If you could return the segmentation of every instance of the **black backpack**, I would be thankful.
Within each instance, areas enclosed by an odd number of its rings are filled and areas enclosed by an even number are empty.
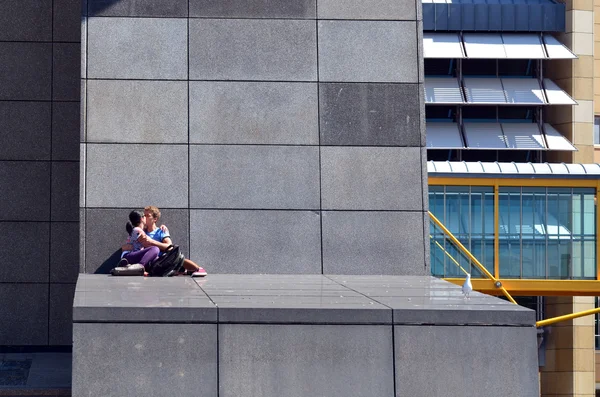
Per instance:
[[[170,245],[165,253],[148,264],[148,272],[151,277],[170,277],[176,275],[179,270],[183,267],[184,257],[180,250],[179,246],[175,245]]]

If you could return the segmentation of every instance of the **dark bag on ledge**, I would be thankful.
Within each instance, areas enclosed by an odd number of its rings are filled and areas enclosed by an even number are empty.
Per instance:
[[[163,254],[148,264],[148,272],[151,277],[170,277],[176,275],[179,270],[183,267],[184,257],[180,250],[179,246],[171,244]]]

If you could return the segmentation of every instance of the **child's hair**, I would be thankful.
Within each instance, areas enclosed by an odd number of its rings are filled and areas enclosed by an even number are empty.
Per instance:
[[[140,211],[135,210],[130,212],[129,217],[129,221],[126,225],[126,230],[130,236],[134,228],[138,226],[142,223],[142,219],[144,215],[142,211]]]

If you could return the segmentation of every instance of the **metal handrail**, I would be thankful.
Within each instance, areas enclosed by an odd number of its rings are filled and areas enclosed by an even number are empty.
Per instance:
[[[508,300],[514,304],[518,304],[503,286],[499,279],[495,278],[471,253],[468,249],[466,249],[463,245],[430,211],[428,211],[431,219],[442,231],[446,236],[455,246],[461,250],[463,254],[469,258],[474,265],[488,278],[494,282],[494,286],[502,292]]]
[[[591,309],[579,312],[572,313],[565,315],[557,316],[549,319],[541,320],[536,322],[536,327],[540,327],[550,325],[558,322],[565,321],[585,316],[600,313],[600,308],[594,308],[596,309]]]

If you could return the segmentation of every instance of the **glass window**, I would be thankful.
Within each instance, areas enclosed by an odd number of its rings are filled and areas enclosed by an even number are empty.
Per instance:
[[[595,116],[594,121],[594,144],[596,145],[600,145],[600,116]]]
[[[499,260],[501,277],[514,278],[593,279],[596,275],[596,219],[595,188],[521,187],[501,187],[499,193]],[[494,268],[494,200],[493,187],[457,186],[431,186],[429,194],[431,210],[476,258],[491,272]],[[449,242],[437,227],[431,227],[432,240],[431,247],[431,265],[433,274],[442,277],[461,277],[465,275],[460,266],[471,272],[474,277],[480,277],[480,273],[461,252]]]

